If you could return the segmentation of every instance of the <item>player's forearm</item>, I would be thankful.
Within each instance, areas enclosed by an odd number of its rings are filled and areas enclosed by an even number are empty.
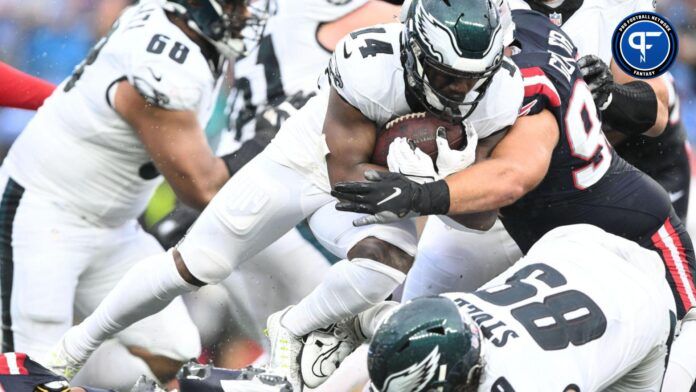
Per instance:
[[[370,163],[361,163],[346,165],[333,162],[330,158],[327,157],[328,170],[330,181],[332,188],[337,182],[358,181],[365,181],[364,173],[369,170],[388,171],[388,169],[384,167]]]
[[[229,178],[229,172],[223,160],[219,158],[212,157],[207,166],[199,166],[197,170],[188,172],[180,171],[174,175],[165,175],[165,177],[180,200],[187,205],[198,210],[203,210],[218,191],[219,191]]]
[[[655,123],[644,135],[654,137],[661,135],[667,126],[669,118],[669,93],[666,84],[667,82],[661,78],[647,79],[646,82],[652,87],[657,99],[657,113]]]
[[[603,121],[613,129],[628,135],[641,134],[652,137],[659,136],[667,126],[669,115],[669,95],[667,81],[662,78],[647,79],[643,80],[636,79],[622,71],[612,61],[610,69],[615,82],[608,86],[612,96],[611,101],[603,113]]]
[[[529,178],[529,173],[526,173],[522,166],[505,160],[492,159],[472,166],[445,179],[449,188],[450,201],[449,216],[479,212],[493,211],[505,206],[512,204],[533,188],[539,182]]]

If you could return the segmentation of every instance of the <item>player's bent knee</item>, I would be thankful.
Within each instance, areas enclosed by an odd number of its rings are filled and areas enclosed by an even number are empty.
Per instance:
[[[347,283],[351,290],[354,290],[363,299],[373,305],[385,300],[391,292],[404,282],[406,275],[400,271],[384,264],[370,259],[357,258],[350,261],[346,260],[342,260],[331,267],[332,271],[328,275],[328,279],[339,278],[341,282]],[[364,283],[369,281],[369,285]]]
[[[360,258],[374,260],[396,269],[406,274],[413,264],[414,258],[403,250],[383,240],[373,237],[368,237],[361,240],[351,248],[347,255],[349,260],[358,259]]]
[[[232,264],[222,257],[212,252],[200,247],[190,247],[182,248],[173,248],[174,257],[177,264],[177,269],[182,277],[188,282],[199,287],[208,284],[217,284],[229,276],[232,271]]]

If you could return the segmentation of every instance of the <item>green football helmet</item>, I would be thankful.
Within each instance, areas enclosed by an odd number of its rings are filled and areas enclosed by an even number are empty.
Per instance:
[[[471,115],[484,95],[495,73],[502,64],[505,39],[507,28],[500,14],[500,0],[413,0],[409,6],[404,25],[402,59],[406,73],[407,85],[428,111],[444,119],[452,121],[460,121]]]
[[[437,296],[418,298],[400,307],[381,324],[374,336],[369,347],[368,364],[372,390],[384,392],[457,391],[470,382],[474,373],[480,366],[480,334],[478,326],[468,317],[463,318],[454,302],[447,298]]]
[[[198,33],[212,44],[224,57],[235,58],[245,54],[256,45],[263,35],[267,20],[271,13],[273,4],[271,0],[162,0],[162,7],[166,10],[182,16],[187,22],[188,26]]]

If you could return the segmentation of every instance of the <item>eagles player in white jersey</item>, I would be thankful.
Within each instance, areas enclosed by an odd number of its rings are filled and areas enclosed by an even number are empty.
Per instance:
[[[399,12],[399,7],[380,0],[352,0],[345,2],[322,0],[279,0],[274,2],[274,12],[267,22],[263,37],[254,49],[234,62],[234,83],[227,102],[228,128],[222,132],[217,150],[218,155],[233,153],[237,155],[235,172],[264,149],[278,131],[283,122],[305,103],[316,92],[318,76],[324,69],[338,40],[355,28],[394,21]],[[292,230],[245,263],[223,283],[229,294],[237,324],[248,334],[262,343],[268,341],[261,335],[268,315],[298,301],[312,290],[322,279],[329,266],[323,255],[296,230]],[[155,225],[154,234],[165,247],[175,246],[200,213],[196,210],[182,205]]]
[[[171,1],[145,0],[124,11],[108,34],[102,38],[69,78],[59,85],[13,145],[0,170],[4,190],[2,202],[2,295],[3,351],[21,350],[46,363],[51,349],[76,319],[86,317],[136,261],[163,250],[155,240],[141,229],[136,220],[143,211],[155,187],[160,183],[158,172],[162,172],[182,200],[201,209],[230,176],[225,159],[215,157],[208,146],[201,127],[207,122],[228,56],[243,53],[245,37],[251,42],[264,23],[242,0]],[[126,330],[86,367],[79,381],[126,389],[140,374],[147,373],[165,380],[173,376],[181,362],[199,353],[198,334],[179,299],[161,313]]]
[[[332,181],[362,178],[364,169],[379,167],[369,163],[378,127],[395,117],[424,109],[455,121],[467,120],[470,140],[466,150],[443,153],[452,172],[469,163],[475,147],[484,157],[505,130],[515,121],[523,93],[519,70],[502,55],[509,19],[501,19],[495,5],[487,0],[461,0],[446,2],[422,0],[418,12],[411,8],[410,23],[378,25],[351,33],[338,44],[318,94],[285,123],[271,145],[237,173],[214,198],[179,245],[170,252],[153,256],[134,267],[89,317],[66,334],[56,353],[55,367],[69,373],[75,370],[102,341],[130,324],[164,308],[179,295],[204,284],[216,283],[227,277],[235,267],[280,237],[306,216],[319,241],[343,260],[334,265],[320,286],[293,308],[269,317],[269,333],[272,348],[270,365],[286,375],[298,390],[302,388],[297,357],[303,345],[298,337],[355,314],[386,298],[402,282],[416,247],[414,222],[405,220],[389,225],[355,228],[351,222],[362,215],[336,211],[329,190]],[[440,53],[440,60],[424,59],[422,52]],[[472,41],[465,39],[470,33],[481,39]]]
[[[664,277],[665,270],[658,255],[632,242],[589,225],[571,225],[554,229],[541,238],[520,261],[477,291],[470,293],[449,293],[434,297],[418,298],[404,305],[396,305],[377,329],[370,344],[368,366],[373,390],[378,391],[548,391],[660,391],[665,367],[665,360],[676,322],[674,299]],[[374,320],[360,319],[362,325],[374,325]],[[370,327],[363,331],[371,335]]]

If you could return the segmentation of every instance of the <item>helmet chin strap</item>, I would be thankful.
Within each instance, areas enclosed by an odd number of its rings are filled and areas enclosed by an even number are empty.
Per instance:
[[[565,0],[543,0],[542,2],[546,4],[548,6],[552,8],[556,8],[560,6],[564,3]]]

